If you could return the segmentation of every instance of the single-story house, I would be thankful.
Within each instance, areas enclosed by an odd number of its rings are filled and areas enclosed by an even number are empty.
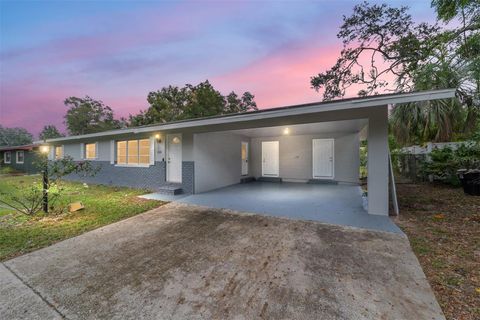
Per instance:
[[[368,213],[378,215],[388,215],[389,199],[388,106],[392,104],[450,98],[454,97],[455,89],[440,90],[382,95],[297,105],[237,114],[210,117],[114,130],[97,133],[51,139],[45,141],[50,147],[49,159],[60,158],[68,154],[76,160],[90,160],[100,166],[101,170],[93,177],[73,176],[69,178],[94,183],[147,188],[157,190],[180,190],[184,193],[201,193],[254,179],[307,183],[324,182],[328,183],[359,184],[359,155],[360,139],[368,140]]]
[[[28,144],[30,145],[10,146],[6,146],[0,147],[0,168],[9,167],[17,171],[22,172],[30,174],[38,173],[39,171],[35,163],[36,161],[37,153],[40,146],[39,144]]]

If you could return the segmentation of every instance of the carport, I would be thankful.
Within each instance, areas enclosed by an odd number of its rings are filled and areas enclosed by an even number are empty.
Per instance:
[[[195,169],[195,194],[182,198],[179,202],[210,207],[256,213],[272,216],[315,221],[390,232],[401,232],[390,220],[387,216],[369,215],[366,196],[362,197],[363,192],[359,184],[360,148],[360,140],[367,138],[368,117],[356,119],[302,123],[287,122],[283,125],[199,133],[193,134]]]
[[[388,220],[389,204],[388,106],[394,104],[452,98],[455,90],[441,90],[383,95],[298,105],[246,113],[189,120],[134,129],[134,134],[149,132],[158,132],[158,146],[151,149],[151,154],[157,153],[157,161],[166,155],[166,181],[160,181],[159,185],[173,182],[174,193],[183,189],[188,195],[182,201],[203,201],[211,207],[230,207],[233,203],[244,204],[250,201],[256,205],[249,207],[248,211],[258,212],[270,205],[272,215],[275,209],[279,215],[293,216],[292,212],[311,220],[314,207],[317,215],[326,215],[320,221],[336,223],[344,208],[338,204],[348,204],[350,199],[361,202],[359,188],[359,147],[361,139],[367,139],[368,202],[367,211],[370,216],[382,216]],[[268,201],[254,198],[261,188],[265,197],[268,189],[277,191],[277,200]],[[363,225],[345,220],[358,219],[365,211],[359,211],[347,205],[351,212],[344,219],[346,225]],[[290,199],[287,213],[272,205],[284,198]],[[167,179],[175,164],[177,180]],[[244,200],[235,199],[235,194],[246,194]],[[236,185],[254,180],[265,183]],[[342,188],[356,190],[348,193],[338,191]],[[243,210],[240,205],[232,209]],[[281,185],[265,184],[267,182]]]

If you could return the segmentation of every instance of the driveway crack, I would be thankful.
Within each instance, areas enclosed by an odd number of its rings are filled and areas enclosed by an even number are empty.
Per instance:
[[[7,265],[4,263],[1,264],[12,274],[23,284],[26,286],[35,294],[45,303],[59,315],[62,319],[66,319],[68,320],[68,318],[50,302],[44,297],[34,288],[25,281],[24,281],[22,277],[21,277]]]

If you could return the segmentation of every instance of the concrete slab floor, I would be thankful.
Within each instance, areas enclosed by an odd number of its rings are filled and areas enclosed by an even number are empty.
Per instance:
[[[404,234],[388,216],[380,216],[370,215],[364,210],[360,186],[346,185],[291,183],[252,182],[244,184],[239,184],[203,193],[192,195],[178,199],[179,202],[216,208],[228,209],[296,219],[317,221],[326,223]]]
[[[12,308],[7,315],[20,314],[30,307],[28,318],[56,318],[48,309],[37,306],[36,301],[42,301],[51,305],[66,319],[353,319],[445,319],[407,239],[395,233],[376,232],[304,221],[244,214],[175,203],[171,203],[146,213],[109,225],[26,255],[3,262],[16,276],[2,280],[0,306]],[[29,293],[26,288],[32,288],[40,299]]]

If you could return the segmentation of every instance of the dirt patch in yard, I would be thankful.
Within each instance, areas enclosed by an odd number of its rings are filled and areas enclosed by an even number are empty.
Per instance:
[[[461,188],[454,188],[438,185],[428,185],[402,184],[397,186],[400,208],[400,216],[396,221],[407,235],[427,277],[445,314],[447,319],[468,320],[480,319],[480,197],[466,196]]]
[[[442,319],[441,312],[406,238],[397,234],[366,231],[316,223],[242,214],[193,206],[171,204],[66,241],[4,263],[68,318],[203,319]]]

